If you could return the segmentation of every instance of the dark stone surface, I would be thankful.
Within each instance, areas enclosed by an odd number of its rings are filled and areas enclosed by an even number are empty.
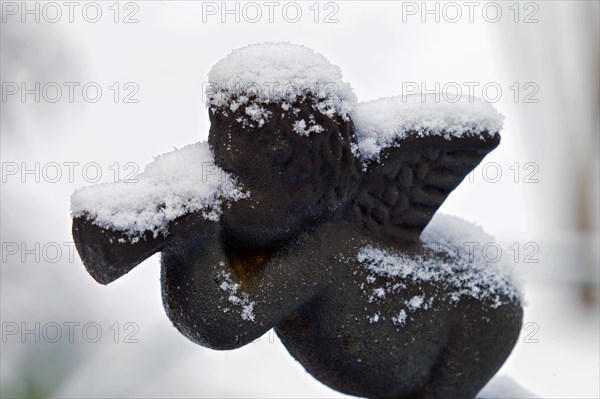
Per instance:
[[[146,238],[135,245],[117,243],[120,233],[101,229],[83,219],[74,219],[73,232],[79,253],[92,277],[105,284],[123,275],[153,253],[162,251],[162,294],[166,312],[179,332],[202,346],[223,350],[237,348],[251,342],[274,327],[287,349],[314,377],[333,388],[352,395],[383,398],[425,398],[472,399],[504,362],[516,342],[522,323],[522,305],[504,297],[504,305],[494,308],[490,302],[464,297],[455,303],[446,298],[451,288],[444,284],[401,281],[407,289],[386,296],[381,302],[369,302],[361,286],[368,274],[355,258],[359,249],[367,244],[397,251],[421,251],[419,235],[448,195],[499,141],[499,136],[485,140],[475,137],[448,140],[438,137],[409,137],[398,147],[386,149],[382,162],[371,164],[365,172],[350,150],[355,131],[351,121],[331,119],[314,111],[310,102],[296,103],[299,114],[283,113],[277,105],[268,106],[273,115],[263,127],[245,128],[236,119],[245,112],[243,105],[235,113],[212,110],[209,142],[219,166],[238,177],[240,183],[251,193],[251,199],[238,201],[225,208],[220,223],[205,221],[199,215],[188,214],[171,223],[168,237]],[[399,326],[391,322],[401,304],[418,293],[437,298],[430,309],[414,311],[405,325]],[[292,122],[312,114],[325,131],[303,137],[292,131]],[[381,321],[372,324],[367,317],[380,311]]]

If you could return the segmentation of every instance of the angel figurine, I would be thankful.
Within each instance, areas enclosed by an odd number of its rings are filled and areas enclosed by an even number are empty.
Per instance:
[[[506,360],[518,338],[523,316],[520,288],[509,260],[487,260],[476,247],[494,241],[480,229],[456,218],[435,214],[446,198],[499,142],[502,117],[488,104],[480,100],[445,103],[431,95],[401,96],[358,104],[350,85],[342,81],[340,69],[308,48],[288,43],[266,43],[237,49],[216,64],[209,73],[208,104],[211,125],[208,140],[161,156],[145,168],[137,183],[117,183],[79,189],[72,198],[73,237],[86,269],[99,282],[106,285],[127,273],[154,253],[160,252],[162,296],[167,315],[179,331],[196,344],[224,351],[244,346],[274,328],[286,348],[316,379],[345,394],[374,398],[473,399]]]

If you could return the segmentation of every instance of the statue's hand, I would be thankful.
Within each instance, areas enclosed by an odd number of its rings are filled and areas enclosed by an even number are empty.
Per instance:
[[[108,284],[123,276],[152,255],[163,250],[169,243],[175,240],[184,240],[194,236],[205,235],[216,228],[217,223],[205,219],[197,214],[187,214],[171,222],[169,226],[169,232],[166,236],[161,233],[155,236],[151,231],[146,231],[139,237],[133,239],[124,233],[114,230],[100,227],[85,217],[73,217],[72,233],[77,250],[88,273],[98,282],[102,284]]]

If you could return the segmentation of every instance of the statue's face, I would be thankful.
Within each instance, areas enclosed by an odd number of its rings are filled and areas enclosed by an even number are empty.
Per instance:
[[[349,179],[356,174],[355,161],[350,149],[351,122],[344,122],[324,116],[306,104],[297,104],[297,115],[290,112],[283,113],[279,105],[263,106],[272,113],[262,126],[246,127],[236,119],[246,114],[243,106],[234,113],[210,112],[211,124],[209,143],[214,153],[216,164],[225,171],[237,177],[244,189],[250,192],[250,199],[233,203],[229,209],[225,209],[222,219],[225,230],[235,242],[253,247],[275,245],[292,237],[299,232],[327,219],[345,201],[351,186]],[[293,123],[314,114],[314,123],[323,127],[321,132],[302,135],[294,131]]]

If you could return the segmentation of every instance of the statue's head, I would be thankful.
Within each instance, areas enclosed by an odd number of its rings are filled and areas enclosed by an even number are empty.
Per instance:
[[[345,203],[355,188],[359,169],[352,150],[354,139],[354,126],[348,115],[355,100],[350,87],[341,81],[341,72],[322,56],[302,46],[282,43],[250,46],[235,51],[215,65],[209,74],[210,84],[208,96],[211,125],[209,141],[217,165],[237,178],[241,186],[250,193],[250,198],[233,203],[224,213],[222,220],[227,234],[239,245],[255,246],[270,246],[289,239],[307,227],[331,218]],[[290,63],[290,59],[297,59],[297,63]]]

